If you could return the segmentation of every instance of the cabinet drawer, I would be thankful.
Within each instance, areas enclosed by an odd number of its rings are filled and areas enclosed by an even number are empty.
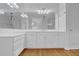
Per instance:
[[[24,35],[21,35],[14,38],[14,43],[18,41],[19,40],[24,39]]]

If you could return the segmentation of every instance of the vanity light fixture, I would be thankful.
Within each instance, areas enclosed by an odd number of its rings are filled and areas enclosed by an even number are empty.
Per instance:
[[[8,5],[12,8],[16,8],[16,9],[20,7],[15,3],[8,3]]]
[[[39,10],[36,10],[38,14],[48,14],[53,11],[45,8],[43,8]]]

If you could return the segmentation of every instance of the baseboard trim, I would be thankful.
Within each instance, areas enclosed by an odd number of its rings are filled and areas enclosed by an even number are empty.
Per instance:
[[[70,48],[63,48],[66,50],[70,50]]]
[[[79,50],[79,48],[70,48],[70,50]]]
[[[23,48],[26,49],[65,49],[63,48]]]
[[[25,48],[24,48],[18,56],[22,55],[20,54],[24,52]]]
[[[79,50],[79,48],[63,48],[66,50]]]

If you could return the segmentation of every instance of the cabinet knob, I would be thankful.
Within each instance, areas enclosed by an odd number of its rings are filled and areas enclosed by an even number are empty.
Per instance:
[[[69,31],[72,31],[72,29],[69,29]]]

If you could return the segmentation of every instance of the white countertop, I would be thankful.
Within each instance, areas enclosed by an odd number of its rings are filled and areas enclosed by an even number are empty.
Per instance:
[[[66,32],[64,31],[52,30],[29,30],[17,29],[9,29],[3,28],[5,29],[1,28],[0,29],[0,37],[5,37],[10,36],[14,36],[23,34],[27,32]]]
[[[26,33],[22,30],[16,29],[0,29],[0,37],[2,37],[13,36],[20,35]]]

